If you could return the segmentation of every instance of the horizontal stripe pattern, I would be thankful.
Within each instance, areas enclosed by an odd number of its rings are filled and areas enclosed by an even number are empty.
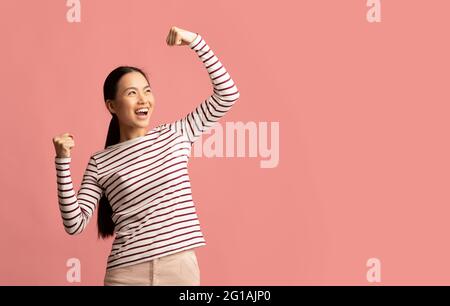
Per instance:
[[[189,46],[203,63],[210,77],[214,92],[191,112],[181,119],[155,127],[144,135],[110,146],[93,154],[88,161],[78,193],[74,189],[70,170],[71,158],[55,157],[59,206],[65,231],[71,235],[80,234],[86,227],[95,211],[102,196],[106,196],[113,210],[112,218],[115,225],[115,236],[107,263],[107,269],[111,269],[128,266],[181,251],[206,245],[192,196],[190,180],[187,166],[192,145],[198,138],[228,112],[239,97],[237,87],[224,67],[199,33]]]

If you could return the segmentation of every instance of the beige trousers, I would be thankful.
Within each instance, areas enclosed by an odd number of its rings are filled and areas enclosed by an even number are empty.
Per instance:
[[[194,249],[189,249],[134,265],[107,270],[105,275],[104,282],[105,286],[137,285],[139,286],[152,285],[175,286],[200,286],[200,271],[196,255]]]

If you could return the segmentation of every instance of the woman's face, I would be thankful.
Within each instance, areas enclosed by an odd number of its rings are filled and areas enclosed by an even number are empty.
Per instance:
[[[153,110],[155,102],[155,99],[152,91],[145,77],[140,72],[130,72],[122,76],[118,84],[116,96],[115,100],[107,100],[107,107],[110,112],[116,114],[119,120],[120,124],[127,128],[146,128],[149,124],[149,120]],[[146,113],[136,112],[140,109],[148,110]]]

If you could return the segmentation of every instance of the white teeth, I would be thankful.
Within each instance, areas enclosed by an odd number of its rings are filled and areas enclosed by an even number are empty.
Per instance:
[[[148,108],[143,108],[136,110],[135,113],[144,112],[148,112]]]

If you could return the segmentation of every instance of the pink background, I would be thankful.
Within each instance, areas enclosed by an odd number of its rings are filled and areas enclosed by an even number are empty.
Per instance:
[[[240,91],[240,100],[221,122],[280,122],[280,159],[278,167],[271,169],[259,168],[260,158],[191,158],[190,171],[194,198],[207,245],[197,250],[203,285],[253,285],[370,284],[366,278],[366,261],[373,256],[381,261],[381,284],[450,284],[449,203],[450,199],[449,90],[450,53],[448,39],[450,2],[446,0],[422,1],[382,1],[382,23],[368,23],[366,0],[250,1],[177,1],[111,0],[81,1],[81,23],[67,23],[65,1],[8,1],[0,1],[1,75],[1,147],[0,284],[55,285],[102,285],[106,260],[112,241],[97,241],[96,214],[80,236],[70,236],[65,233],[58,208],[52,137],[68,131],[76,135],[71,170],[77,190],[90,154],[103,148],[110,117],[104,105],[102,93],[103,80],[118,65],[135,65],[148,72],[157,102],[150,127],[176,119],[190,111],[211,93],[212,88],[206,71],[194,53],[186,47],[167,47],[165,39],[172,25],[200,33],[226,67]],[[81,284],[66,281],[66,260],[73,257],[81,260]]]

